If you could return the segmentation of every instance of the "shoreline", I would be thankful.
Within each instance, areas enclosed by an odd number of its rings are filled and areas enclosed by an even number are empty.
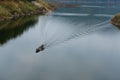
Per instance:
[[[120,28],[120,14],[117,14],[113,17],[112,17],[110,21],[112,22],[110,23],[117,27]]]
[[[6,20],[5,18],[1,19],[0,18],[0,22],[9,20],[16,19],[22,17],[26,17],[36,15],[45,15],[47,12],[44,10],[40,10],[42,9],[38,10],[37,10],[33,12],[30,12],[26,14],[15,14],[10,17],[9,16]]]
[[[0,1],[0,4],[3,4],[1,5],[0,6],[0,11],[1,9],[0,13],[1,11],[0,16],[0,22],[9,20],[16,19],[20,17],[25,17],[35,15],[44,15],[50,11],[54,10],[55,8],[55,6],[46,2],[40,1],[29,2],[27,1]],[[12,9],[11,7],[15,8],[13,7],[16,6],[17,5],[16,9]],[[35,4],[36,2],[37,4],[38,5]]]

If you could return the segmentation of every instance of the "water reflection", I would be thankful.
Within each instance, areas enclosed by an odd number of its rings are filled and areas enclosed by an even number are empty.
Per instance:
[[[0,36],[1,34],[0,39],[0,45],[3,45],[9,41],[9,40],[14,39],[21,35],[27,30],[31,27],[34,27],[34,24],[36,24],[38,20],[37,17],[33,16],[29,17],[23,17],[15,20],[11,20],[3,22],[0,23]]]
[[[11,40],[6,46],[0,47],[0,80],[120,80],[120,75],[119,77],[120,71],[120,31],[109,23],[110,16],[105,17],[106,15],[102,16],[100,15],[95,16],[94,14],[106,14],[108,11],[107,15],[114,15],[112,14],[120,11],[116,10],[111,11],[107,9],[100,10],[97,8],[90,7],[90,9],[86,8],[78,9],[73,9],[73,12],[77,12],[77,11],[82,14],[84,13],[89,14],[93,14],[88,16],[84,15],[85,16],[79,16],[81,15],[75,16],[70,14],[69,16],[66,14],[55,15],[53,14],[57,12],[62,13],[69,13],[70,9],[59,9],[55,12],[49,16],[41,16],[38,21],[34,28],[31,29],[25,33],[20,37],[14,40]],[[34,54],[35,48],[43,44],[45,43],[46,46],[49,45],[49,47],[45,49],[42,53],[46,53],[44,54]],[[65,12],[63,11],[68,11],[69,12]],[[95,12],[90,12],[93,11]],[[58,45],[61,44],[63,45]]]
[[[114,26],[117,27],[120,31],[120,26]]]

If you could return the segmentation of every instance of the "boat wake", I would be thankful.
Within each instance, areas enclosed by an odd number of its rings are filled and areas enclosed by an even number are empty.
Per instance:
[[[53,17],[51,16],[44,16],[43,19],[41,19],[40,27],[41,35],[40,34],[41,40],[41,44],[36,50],[37,52],[42,51],[47,48],[59,45],[60,44],[62,44],[77,38],[81,38],[103,28],[108,27],[110,26],[109,21],[109,20],[104,21],[100,22],[99,22],[96,24],[89,25],[82,22],[78,24],[78,23],[69,24],[72,22],[68,23],[70,22],[67,22],[65,23],[66,20],[59,18],[53,19]],[[41,46],[42,44],[42,48]],[[75,26],[76,25],[78,26]]]
[[[62,44],[66,42],[77,38],[81,38],[94,32],[103,28],[108,27],[112,24],[108,24],[109,22],[110,21],[106,21],[95,25],[90,25],[93,26],[83,31],[78,32],[80,31],[78,31],[74,33],[72,33],[67,36],[63,38],[61,38],[65,35],[63,34],[59,35],[56,37],[55,37],[53,38],[55,39],[50,42],[46,44],[46,47],[54,46],[57,45]]]

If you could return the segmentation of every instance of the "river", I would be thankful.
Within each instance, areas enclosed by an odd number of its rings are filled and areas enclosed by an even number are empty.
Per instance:
[[[0,25],[0,80],[120,80],[120,33],[119,28],[116,27],[111,24],[110,25],[110,20],[113,15],[120,12],[120,5],[116,3],[112,4],[113,3],[107,4],[109,3],[91,3],[83,2],[85,3],[80,3],[80,5],[76,7],[72,8],[59,8],[53,12],[48,13],[44,16],[35,16],[20,18],[15,20],[11,20],[6,22],[1,22]],[[38,47],[43,44],[45,45],[45,50],[38,53],[35,53],[36,48],[38,48]]]

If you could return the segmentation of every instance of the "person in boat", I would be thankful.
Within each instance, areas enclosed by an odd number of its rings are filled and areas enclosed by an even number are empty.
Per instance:
[[[44,50],[45,48],[44,44],[41,45],[41,46],[36,49],[36,53],[37,53]]]

